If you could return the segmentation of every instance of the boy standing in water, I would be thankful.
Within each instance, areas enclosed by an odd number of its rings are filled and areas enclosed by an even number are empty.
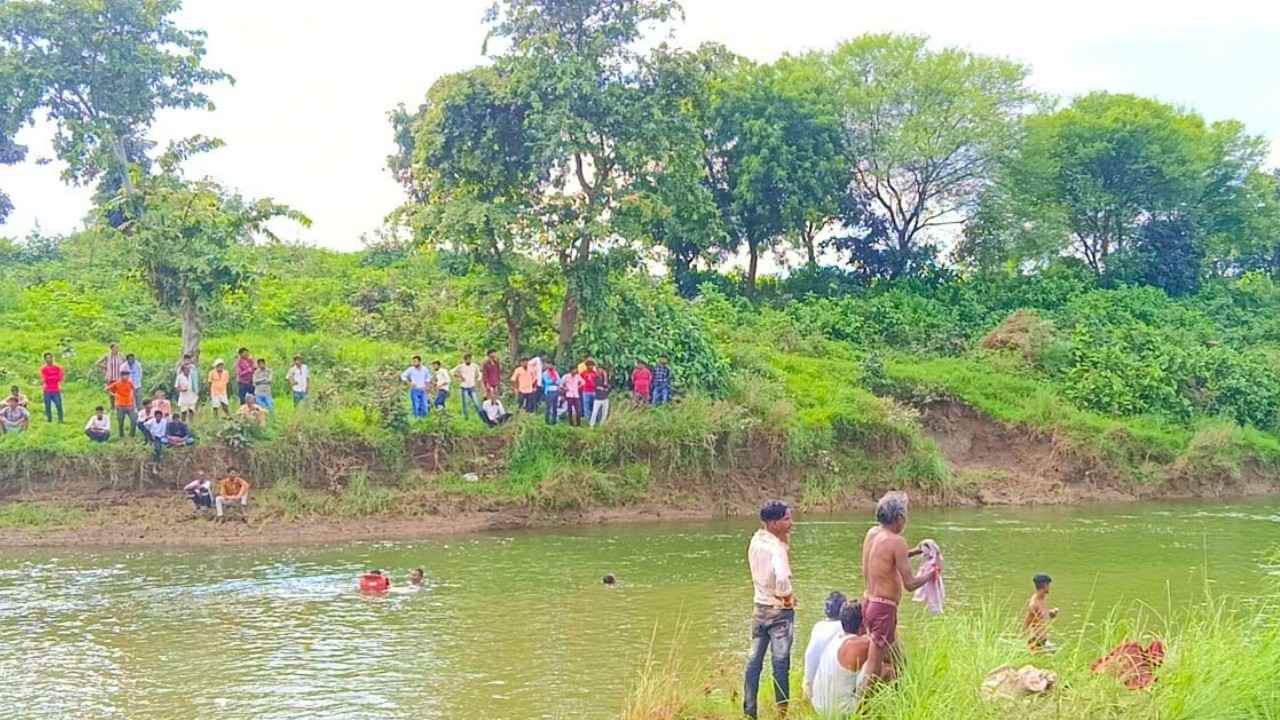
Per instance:
[[[1029,601],[1027,612],[1024,622],[1024,630],[1029,633],[1028,648],[1034,653],[1049,649],[1048,630],[1049,623],[1058,615],[1058,608],[1047,608],[1046,600],[1051,588],[1051,578],[1044,574],[1038,574],[1033,579],[1035,590]]]

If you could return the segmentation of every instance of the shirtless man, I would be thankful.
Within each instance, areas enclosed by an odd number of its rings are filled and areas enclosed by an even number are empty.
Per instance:
[[[874,679],[890,680],[890,670],[884,666],[885,654],[898,655],[896,631],[898,606],[903,590],[911,592],[925,584],[933,574],[927,572],[912,577],[909,558],[920,554],[919,547],[909,551],[902,533],[907,523],[907,496],[900,492],[890,492],[880,499],[876,509],[877,525],[869,530],[864,541],[862,556],[862,571],[865,585],[863,622],[871,643],[861,683],[864,687]]]
[[[1049,645],[1048,636],[1048,624],[1058,615],[1058,608],[1047,608],[1046,598],[1050,591],[1052,579],[1047,575],[1041,574],[1034,576],[1033,581],[1036,590],[1029,600],[1027,614],[1024,621],[1024,630],[1029,633],[1028,645],[1031,652],[1035,653],[1047,649]]]

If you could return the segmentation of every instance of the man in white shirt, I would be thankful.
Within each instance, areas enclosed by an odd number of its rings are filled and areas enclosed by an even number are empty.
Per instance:
[[[496,426],[506,422],[511,416],[504,408],[500,401],[496,399],[486,399],[483,404],[480,410],[480,417],[489,426]]]
[[[826,619],[818,622],[812,628],[809,642],[805,653],[804,670],[804,692],[807,697],[813,698],[813,679],[820,663],[823,652],[832,639],[842,634],[843,630],[840,620],[840,612],[847,599],[845,595],[837,590],[829,594],[824,607]]]
[[[425,417],[429,414],[428,394],[428,388],[431,378],[431,371],[422,365],[421,356],[415,355],[412,359],[411,366],[402,373],[401,379],[410,385],[410,395],[413,417],[418,418]]]
[[[433,374],[435,386],[435,406],[440,409],[444,409],[450,389],[451,380],[451,376],[448,370],[444,369],[439,361],[433,361]]]
[[[291,384],[293,404],[295,408],[305,400],[309,387],[309,369],[300,355],[294,355],[293,362],[286,375],[286,379]]]
[[[789,559],[789,539],[792,526],[792,512],[785,502],[773,500],[762,505],[760,516],[763,526],[752,538],[748,550],[748,562],[752,578],[754,594],[754,608],[751,624],[751,647],[745,671],[743,714],[753,719],[758,716],[757,699],[760,677],[766,652],[771,652],[774,696],[780,712],[785,715],[789,701],[789,676],[791,648],[794,636],[795,602]]]
[[[95,442],[104,443],[108,441],[110,436],[110,428],[111,424],[110,417],[105,415],[105,407],[100,405],[95,408],[95,414],[90,417],[85,427],[85,433],[88,438]]]
[[[458,376],[460,381],[462,413],[464,418],[468,417],[468,402],[476,409],[478,413],[482,412],[475,393],[476,382],[480,371],[480,366],[472,362],[472,356],[469,352],[463,355],[463,363],[453,369],[452,373]]]
[[[157,463],[161,462],[164,446],[167,441],[168,427],[169,421],[162,410],[156,409],[153,401],[153,412],[152,417],[145,425],[149,437],[154,447],[154,461]]]

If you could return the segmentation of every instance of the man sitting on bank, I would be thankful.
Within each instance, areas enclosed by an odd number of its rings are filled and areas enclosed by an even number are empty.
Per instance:
[[[195,510],[212,509],[214,504],[211,489],[211,483],[202,475],[198,476],[184,487],[184,491],[186,495],[193,503]]]
[[[480,416],[482,420],[491,427],[493,427],[504,423],[510,419],[511,415],[506,412],[500,400],[495,399],[487,399],[482,403]]]
[[[810,697],[812,705],[820,717],[845,718],[856,713],[861,698],[867,659],[871,644],[871,639],[862,634],[862,608],[859,600],[845,602],[838,615],[843,633],[828,643],[820,658],[814,675]]]
[[[0,409],[0,426],[4,433],[19,433],[26,430],[30,423],[30,416],[28,410],[19,403],[19,397],[11,394],[6,400],[3,409]]]
[[[235,467],[229,467],[227,476],[220,480],[217,486],[217,496],[215,500],[216,518],[224,519],[224,508],[226,504],[238,503],[243,507],[247,506],[247,498],[250,487],[248,481],[241,477]]]
[[[104,443],[108,441],[110,437],[111,418],[105,414],[105,408],[100,405],[95,408],[95,414],[90,417],[86,424],[84,431],[87,437],[94,442]]]
[[[257,404],[254,394],[250,394],[245,396],[243,401],[237,412],[237,416],[255,423],[260,427],[265,427],[268,419],[268,413],[261,406]]]

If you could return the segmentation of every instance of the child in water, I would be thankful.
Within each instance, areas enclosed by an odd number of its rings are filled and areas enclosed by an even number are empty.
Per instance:
[[[1048,575],[1040,574],[1033,578],[1035,590],[1029,601],[1027,612],[1024,622],[1024,630],[1029,633],[1028,646],[1032,654],[1053,649],[1048,637],[1048,627],[1051,621],[1057,617],[1059,608],[1047,608],[1046,597],[1050,592],[1052,580]]]

